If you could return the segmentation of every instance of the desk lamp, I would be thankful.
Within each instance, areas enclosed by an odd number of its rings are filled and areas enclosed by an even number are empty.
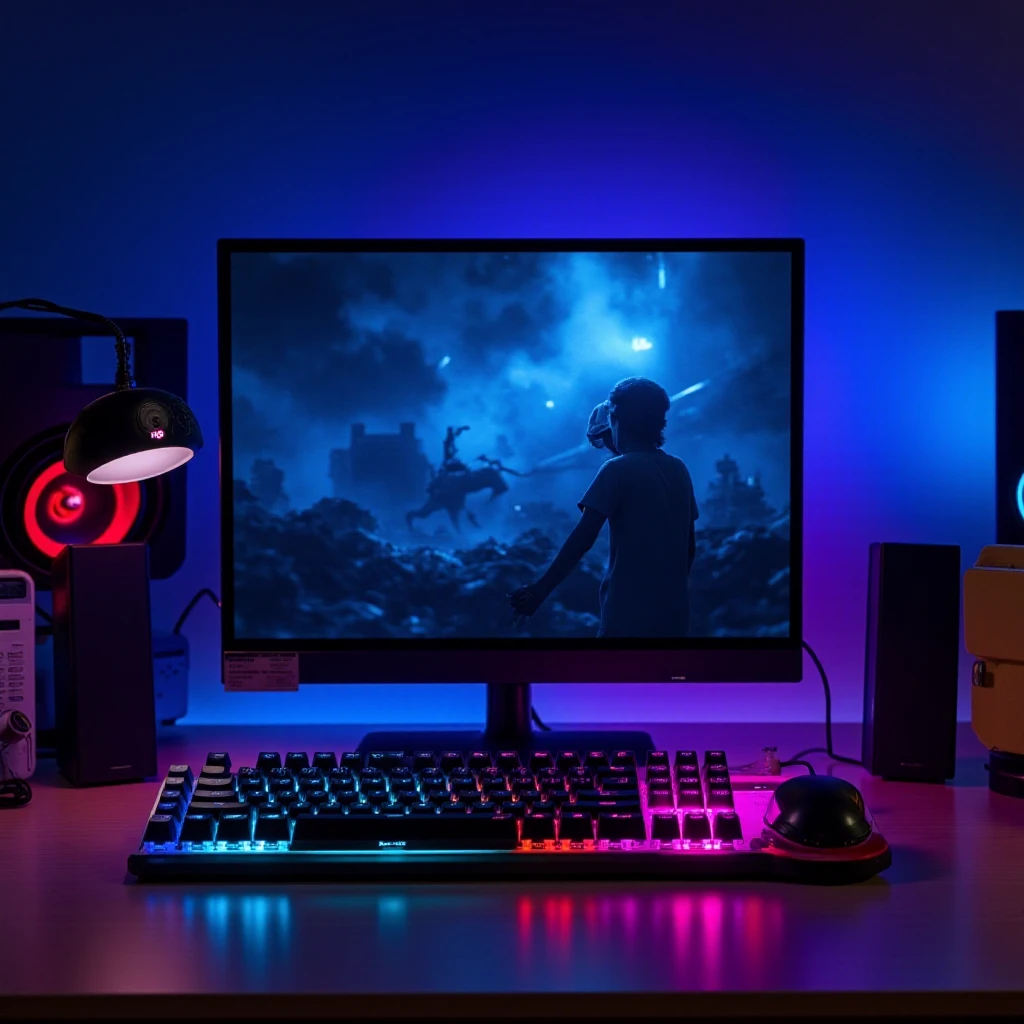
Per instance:
[[[0,302],[0,311],[13,308],[61,315],[104,327],[114,335],[117,364],[113,391],[86,405],[72,422],[65,439],[63,464],[69,473],[84,477],[93,483],[111,485],[140,481],[166,473],[188,462],[203,444],[198,422],[186,402],[171,393],[156,388],[136,388],[131,372],[129,343],[120,327],[113,321],[101,315],[55,304],[46,300],[31,298]]]
[[[143,544],[75,546],[64,547],[54,562],[54,675],[57,698],[57,752],[59,768],[76,786],[147,777],[156,771],[156,743],[149,599],[148,552]],[[34,298],[0,302],[0,311],[13,308],[64,316],[93,324],[114,335],[116,358],[114,390],[83,407],[71,424],[64,439],[64,469],[99,486],[132,483],[162,475],[188,462],[203,445],[198,421],[182,398],[156,388],[136,388],[131,369],[129,344],[121,328],[108,317]],[[0,806],[19,806],[32,798],[27,781],[34,757],[16,762],[21,769],[11,771],[13,744],[34,749],[34,727],[29,714],[0,707]],[[34,664],[26,659],[23,675],[34,680]],[[30,594],[28,577],[20,574],[26,594]],[[103,723],[102,734],[96,735],[96,723]]]

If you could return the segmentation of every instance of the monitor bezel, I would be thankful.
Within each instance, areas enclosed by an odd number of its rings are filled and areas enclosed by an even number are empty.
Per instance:
[[[223,653],[299,653],[302,682],[379,681],[414,682],[502,681],[515,682],[798,681],[802,678],[804,358],[805,243],[797,238],[642,239],[377,239],[223,238],[217,243],[220,461],[222,644]],[[691,638],[653,641],[649,639],[547,638],[351,638],[277,639],[237,637],[235,633],[231,319],[231,259],[240,253],[410,252],[575,252],[776,252],[790,254],[791,277],[790,626],[790,637]]]

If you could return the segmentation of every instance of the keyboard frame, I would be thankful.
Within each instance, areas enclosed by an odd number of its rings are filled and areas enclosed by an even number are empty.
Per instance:
[[[590,880],[670,881],[743,879],[791,881],[812,884],[847,884],[863,881],[887,869],[893,860],[887,843],[868,813],[873,832],[857,846],[833,850],[817,850],[796,845],[763,826],[763,815],[775,788],[786,779],[781,776],[745,776],[733,775],[735,809],[742,823],[744,839],[734,845],[666,843],[649,840],[610,845],[605,842],[522,842],[516,850],[422,850],[391,847],[373,850],[291,850],[284,843],[267,850],[255,842],[200,850],[141,843],[128,858],[128,872],[142,882],[262,881],[403,882]],[[647,806],[646,782],[641,781],[643,811],[650,835],[651,808]],[[151,815],[161,799],[156,797]]]

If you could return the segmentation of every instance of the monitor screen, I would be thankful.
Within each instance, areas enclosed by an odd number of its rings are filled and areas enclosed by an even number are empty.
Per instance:
[[[224,588],[234,642],[280,642],[288,647],[363,642],[427,647],[442,642],[676,647],[749,641],[797,644],[799,461],[801,250],[796,242],[620,243],[233,243],[222,257],[222,373],[228,375],[222,425],[228,570]]]

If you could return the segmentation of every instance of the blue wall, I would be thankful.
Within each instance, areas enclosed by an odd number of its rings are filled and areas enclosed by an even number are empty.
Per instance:
[[[806,634],[833,675],[837,719],[860,717],[867,545],[877,539],[960,543],[966,565],[993,535],[993,312],[1024,307],[1024,134],[1021,130],[1023,4],[988,0],[705,2],[329,3],[320,2],[36,3],[0,12],[0,197],[0,294],[36,294],[114,315],[183,315],[191,322],[191,397],[211,444],[190,469],[189,558],[175,580],[154,584],[156,625],[167,627],[194,589],[217,581],[216,326],[214,243],[219,236],[529,235],[798,235],[807,239]],[[474,719],[483,713],[480,687],[442,688],[427,690],[336,687],[268,698],[220,693],[215,614],[200,605],[189,624],[195,655],[192,721]],[[797,686],[600,689],[541,687],[535,701],[550,720],[820,719],[820,687],[813,680]]]

